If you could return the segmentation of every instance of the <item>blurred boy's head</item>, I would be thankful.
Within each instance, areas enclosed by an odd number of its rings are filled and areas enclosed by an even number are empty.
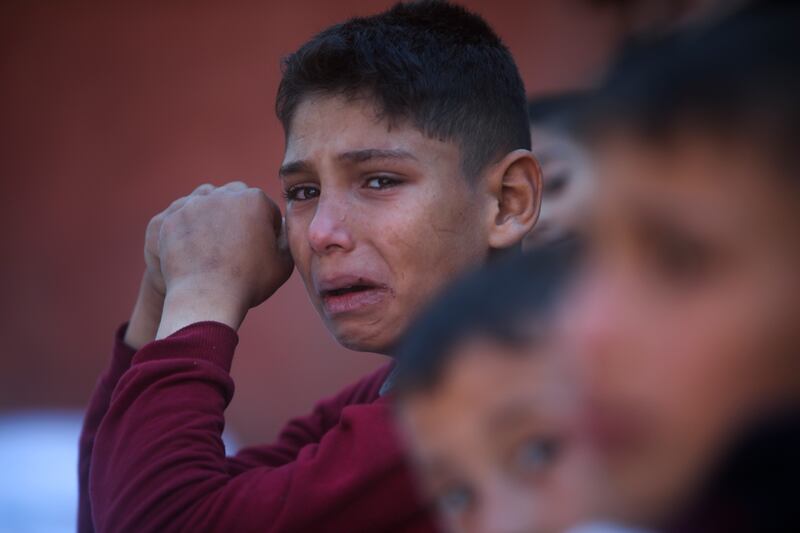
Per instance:
[[[413,327],[401,349],[395,387],[398,396],[401,427],[411,446],[423,487],[435,501],[450,531],[493,531],[560,532],[581,517],[583,500],[579,491],[586,487],[584,463],[572,436],[572,390],[562,375],[547,330],[554,298],[569,271],[575,254],[574,245],[560,244],[552,248],[496,264],[451,287]]]
[[[796,402],[800,393],[800,207],[800,72],[796,55],[800,45],[798,9],[766,10],[733,18],[706,32],[681,35],[622,67],[612,78],[587,127],[599,184],[596,212],[586,227],[590,238],[588,261],[564,314],[564,339],[572,348],[583,376],[587,427],[608,479],[609,511],[629,520],[656,524],[691,496],[698,479],[741,425],[778,405]]]
[[[711,22],[729,14],[756,0],[584,0],[587,4],[602,8],[612,9],[616,14],[628,38],[643,40],[653,39],[684,28]],[[775,0],[757,0],[762,2]]]
[[[523,242],[525,250],[558,240],[574,232],[581,219],[585,215],[592,197],[594,182],[591,178],[590,165],[584,151],[571,135],[569,122],[571,117],[587,96],[579,91],[530,99],[528,103],[528,114],[530,122],[532,151],[542,167],[542,202],[539,217],[535,226],[528,234]]]

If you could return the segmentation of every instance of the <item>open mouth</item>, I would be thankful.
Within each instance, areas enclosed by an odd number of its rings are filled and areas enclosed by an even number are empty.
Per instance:
[[[357,285],[352,285],[326,291],[322,291],[323,298],[329,296],[334,296],[332,297],[341,296],[356,292],[360,292],[370,290],[376,288],[375,286],[363,284],[359,284]]]
[[[329,316],[360,311],[377,304],[383,301],[389,293],[388,287],[383,286],[360,281],[326,289],[319,291],[324,309]]]

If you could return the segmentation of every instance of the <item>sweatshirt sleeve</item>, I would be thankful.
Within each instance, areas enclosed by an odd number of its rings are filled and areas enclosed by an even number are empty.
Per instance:
[[[311,416],[291,422],[274,446],[247,449],[231,460],[226,458],[221,436],[224,423],[223,412],[233,396],[233,383],[228,373],[237,339],[236,332],[220,323],[197,323],[141,348],[114,389],[108,408],[95,436],[90,473],[90,496],[95,526],[98,531],[354,531],[431,530],[427,515],[417,499],[393,426],[390,405],[382,400],[356,405],[355,400],[372,396],[375,383],[362,383],[320,404]]]
[[[280,466],[294,460],[302,448],[308,444],[320,442],[324,434],[338,424],[344,408],[351,405],[371,403],[379,398],[380,388],[391,370],[391,365],[385,365],[358,381],[348,386],[334,396],[322,400],[317,403],[310,414],[292,419],[284,426],[275,443],[244,448],[234,457],[228,458],[228,469],[230,474],[235,475],[246,469],[258,466]]]
[[[91,515],[90,501],[88,491],[90,461],[96,432],[110,404],[112,392],[120,378],[130,366],[135,350],[126,345],[123,340],[127,327],[127,323],[119,327],[115,336],[111,362],[109,366],[99,379],[92,394],[84,419],[79,444],[79,488],[78,521],[77,529],[78,533],[90,533],[94,531]]]

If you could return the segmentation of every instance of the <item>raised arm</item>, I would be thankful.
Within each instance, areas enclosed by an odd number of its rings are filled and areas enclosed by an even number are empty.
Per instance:
[[[237,328],[249,306],[258,304],[280,285],[291,271],[291,261],[287,252],[277,244],[280,231],[280,215],[276,206],[259,190],[249,188],[241,183],[233,183],[221,188],[203,185],[187,196],[177,200],[151,220],[146,231],[144,254],[146,267],[132,314],[127,326],[118,331],[110,365],[98,381],[86,412],[80,440],[78,531],[93,532],[88,485],[92,454],[97,431],[109,408],[112,393],[121,377],[128,369],[135,351],[155,340],[160,326],[167,292],[167,284],[162,272],[161,252],[168,254],[171,279],[169,307],[162,335],[194,321],[215,319]],[[236,254],[225,254],[225,245],[242,246]],[[209,297],[227,292],[227,297]],[[214,261],[224,255],[225,261]]]

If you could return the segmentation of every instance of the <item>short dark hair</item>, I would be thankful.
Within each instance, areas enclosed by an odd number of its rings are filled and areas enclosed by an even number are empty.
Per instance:
[[[767,154],[783,169],[790,165],[793,175],[800,155],[800,63],[797,58],[800,47],[800,7],[776,4],[759,4],[708,27],[676,34],[647,46],[631,49],[612,71],[598,97],[588,107],[580,128],[586,140],[602,139],[609,130],[627,131],[644,142],[662,142],[689,126],[722,138],[742,138],[747,136],[768,150]]]
[[[354,18],[324,30],[283,60],[283,77],[278,90],[276,111],[288,137],[292,119],[299,104],[309,96],[332,95],[373,100],[380,115],[393,122],[408,121],[427,136],[458,143],[462,153],[462,168],[468,177],[476,176],[489,165],[515,149],[530,149],[530,137],[526,113],[524,86],[509,50],[483,19],[459,6],[440,1],[425,0],[411,3],[399,3],[387,11],[370,17]]]
[[[514,347],[527,346],[547,334],[549,315],[580,260],[582,246],[575,237],[548,244],[528,253],[515,253],[498,259],[467,275],[444,291],[414,322],[402,340],[396,353],[397,366],[393,374],[392,389],[400,396],[435,388],[449,364],[456,358],[459,343],[472,338],[484,338]]]

